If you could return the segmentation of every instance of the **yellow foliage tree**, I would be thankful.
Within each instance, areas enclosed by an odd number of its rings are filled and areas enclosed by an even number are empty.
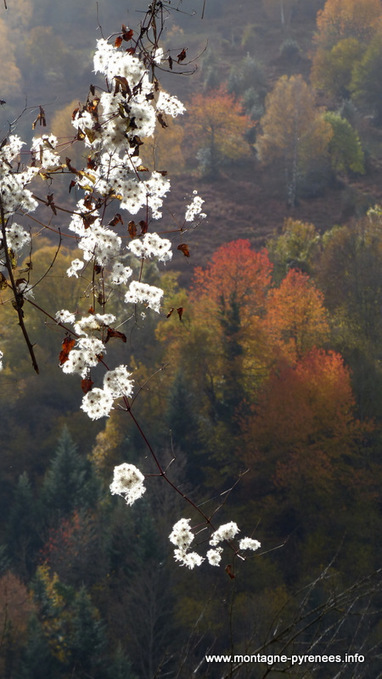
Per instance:
[[[382,12],[382,7],[381,0],[327,0],[324,9],[318,12],[317,19],[317,26],[318,30],[317,41],[320,46],[326,49],[333,47],[338,41],[347,38],[354,38],[364,42],[369,40],[377,28]]]
[[[256,148],[260,160],[266,164],[276,159],[283,159],[289,204],[294,204],[296,199],[298,175],[306,173],[313,163],[325,157],[328,151],[328,145],[333,133],[330,125],[322,118],[322,110],[316,107],[314,90],[308,86],[300,74],[289,77],[283,75],[277,82],[274,88],[268,95],[266,99],[266,111],[260,122],[262,131],[258,138]]]
[[[348,96],[352,77],[352,73],[355,63],[361,59],[365,49],[359,41],[355,38],[346,38],[341,40],[330,50],[319,48],[314,57],[312,65],[311,78],[312,84],[316,87],[322,89],[331,96],[340,97]]]

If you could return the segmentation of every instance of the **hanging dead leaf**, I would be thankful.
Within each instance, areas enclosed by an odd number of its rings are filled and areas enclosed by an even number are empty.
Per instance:
[[[172,314],[174,310],[174,308],[171,308],[169,312],[167,313],[166,318],[169,318]]]
[[[187,51],[184,47],[179,54],[177,56],[178,63],[184,61],[187,55]]]
[[[132,29],[128,29],[125,25],[122,25],[122,36],[123,40],[128,41],[130,41],[132,38],[134,34],[134,32]]]
[[[98,218],[94,215],[90,215],[92,214],[86,215],[82,214],[81,216],[84,224],[85,229],[88,229],[97,219]]]
[[[176,309],[179,317],[180,322],[182,319],[183,311],[184,311],[183,307],[180,307]]]
[[[39,123],[41,127],[42,126],[46,127],[46,119],[44,110],[40,105],[39,109],[39,113],[36,118],[33,122],[32,126],[33,131],[36,127],[37,123]]]
[[[115,76],[114,79],[116,81],[116,85],[114,94],[116,94],[120,91],[124,94],[129,94],[127,95],[131,96],[131,90],[127,80],[126,77],[120,76]]]
[[[162,113],[158,113],[157,116],[158,121],[163,129],[168,127],[168,125],[165,120]]]
[[[70,351],[72,350],[75,344],[75,339],[73,339],[69,337],[65,337],[62,343],[62,347],[61,351],[59,355],[59,365],[62,365],[68,360]]]
[[[87,394],[91,390],[94,383],[90,378],[85,378],[81,380],[81,388],[84,393],[85,394]]]
[[[143,220],[140,220],[139,225],[141,228],[141,235],[143,235],[147,233],[148,229],[148,225],[147,221]]]
[[[123,41],[123,40],[122,36],[117,36],[117,38],[115,40],[114,46],[117,48],[119,48],[121,45]]]
[[[231,578],[229,579],[234,579],[236,577],[233,571],[231,564],[227,564],[226,568],[225,566],[225,571],[228,575]]]
[[[126,335],[123,333],[112,328],[108,327],[107,331],[107,335],[105,341],[105,345],[109,340],[109,339],[114,337],[122,340],[122,342],[126,343],[127,339]]]
[[[137,233],[137,227],[136,223],[132,220],[128,223],[128,231],[131,238],[135,238],[135,237]]]
[[[88,195],[85,196],[84,201],[84,207],[89,211],[93,209],[93,207],[92,196],[88,194]]]
[[[122,217],[120,213],[116,213],[113,219],[109,222],[108,226],[115,226],[119,223],[123,224],[123,222]]]
[[[177,248],[179,250],[183,253],[185,257],[190,257],[190,253],[188,244],[182,243],[178,245]]]
[[[47,197],[47,206],[51,207],[52,210],[55,216],[57,216],[57,211],[54,202],[54,194],[48,194]]]

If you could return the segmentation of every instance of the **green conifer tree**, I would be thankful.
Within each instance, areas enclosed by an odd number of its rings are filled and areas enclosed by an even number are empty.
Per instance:
[[[96,503],[100,492],[100,484],[94,473],[90,462],[79,454],[70,434],[65,426],[59,440],[56,452],[52,460],[50,468],[45,477],[42,490],[42,497],[44,508],[48,515],[48,523],[54,523],[59,519],[69,515],[76,509],[93,507]]]
[[[90,676],[98,675],[102,660],[102,653],[106,644],[104,623],[99,617],[98,611],[93,605],[85,587],[82,587],[76,595],[73,605],[71,621],[70,625],[71,629],[67,641],[70,652],[70,663],[72,675],[79,678],[84,679]]]
[[[29,621],[27,642],[21,654],[19,666],[16,675],[16,679],[41,679],[42,676],[45,679],[57,679],[62,676],[60,669],[56,660],[53,656],[39,620],[37,616],[33,616]]]
[[[35,498],[33,490],[27,473],[25,471],[19,478],[17,486],[16,486],[8,520],[6,531],[6,538],[7,550],[14,570],[23,578],[28,579],[34,570],[35,564],[36,554],[42,545],[40,535],[41,518],[38,504]]]

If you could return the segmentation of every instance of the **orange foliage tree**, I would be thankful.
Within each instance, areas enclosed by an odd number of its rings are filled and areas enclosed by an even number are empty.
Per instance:
[[[381,16],[382,12],[381,0],[327,0],[323,10],[318,11],[317,20],[317,26],[318,30],[317,39],[318,44],[325,48],[333,47],[338,41],[347,38],[356,38],[357,40],[366,41],[372,36],[378,24],[378,20]]]
[[[271,290],[267,302],[267,313],[264,321],[269,339],[275,347],[278,355],[282,355],[290,360],[294,361],[316,345],[320,345],[328,339],[329,333],[329,327],[327,313],[324,306],[324,296],[315,286],[309,276],[295,269],[291,269],[278,288]]]
[[[356,452],[361,440],[370,427],[357,421],[354,416],[355,401],[352,390],[349,370],[338,353],[314,347],[299,359],[295,364],[277,368],[258,395],[257,402],[246,424],[245,460],[250,467],[254,494],[259,493],[263,510],[278,505],[279,510],[297,512],[300,522],[309,521],[326,506],[332,509],[344,501],[343,488],[347,489],[345,495],[347,501],[359,490],[366,478],[365,471],[356,459]]]
[[[271,284],[272,265],[266,251],[254,252],[247,241],[240,240],[219,247],[206,269],[196,269],[193,285],[182,322],[175,316],[162,323],[159,333],[168,341],[169,357],[173,355],[173,347],[178,346],[174,370],[183,369],[189,389],[198,401],[200,437],[219,466],[219,473],[241,467],[244,461],[253,471],[252,482],[260,484],[255,493],[272,498],[275,493],[289,494],[297,506],[307,487],[316,499],[334,487],[338,481],[350,484],[354,452],[365,429],[354,418],[355,403],[349,373],[340,354],[323,349],[330,339],[329,317],[324,305],[324,297],[307,274],[292,268],[277,287]],[[245,445],[238,444],[244,431]]]
[[[199,153],[199,160],[207,173],[216,173],[223,160],[237,160],[250,155],[250,145],[244,140],[244,135],[251,125],[250,117],[243,113],[241,103],[232,95],[227,92],[225,88],[221,88],[206,95],[202,94],[196,94],[187,106],[188,117],[185,132],[185,139],[187,143],[187,148],[194,154]]]

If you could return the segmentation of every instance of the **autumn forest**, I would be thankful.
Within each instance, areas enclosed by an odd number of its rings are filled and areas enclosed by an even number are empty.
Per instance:
[[[382,0],[154,0],[148,12],[146,0],[52,3],[47,0],[7,0],[8,9],[0,8],[0,172],[8,172],[14,159],[3,150],[15,134],[30,146],[36,133],[55,135],[65,162],[47,170],[36,152],[31,165],[40,166],[30,185],[37,211],[17,208],[9,218],[0,177],[0,443],[0,679],[274,679],[282,673],[297,679],[372,679],[382,677],[381,622],[382,330]],[[98,156],[88,151],[97,141],[101,78],[92,66],[96,40],[114,34],[110,44],[134,57],[155,23],[138,32],[155,10],[160,32],[148,72],[155,87],[146,101],[154,100],[162,86],[185,104],[172,114],[157,112],[155,132],[142,141],[128,104],[140,89],[118,74],[109,94],[124,101],[118,108],[134,156],[140,158],[134,174],[145,177],[151,167],[163,185],[171,176],[171,194],[153,226],[148,209],[116,212],[122,189],[96,200],[93,184]],[[95,243],[83,274],[77,258],[87,258],[80,236],[91,231],[101,210],[123,247],[140,253],[128,274],[164,293],[160,303],[130,301],[117,288],[109,294],[105,279],[110,260],[97,260]],[[220,567],[178,565],[168,541],[173,526],[180,517],[191,518],[197,549],[206,551],[211,526],[233,521],[262,547],[242,554],[228,540]],[[114,364],[125,363],[134,374],[134,391],[104,417],[89,417],[80,401],[96,390],[97,370],[112,352]],[[57,310],[83,310],[98,322],[106,349],[81,376],[64,368],[83,330],[71,331]],[[123,463],[139,467],[148,490],[132,507],[109,491],[114,467]],[[153,230],[172,241],[173,259],[144,257],[142,245]],[[201,196],[206,216],[196,222],[178,215]],[[8,247],[5,238],[20,221],[26,230],[25,243]],[[82,230],[64,226],[74,213]],[[262,654],[262,661],[244,661],[250,654]],[[19,166],[28,154],[23,149],[16,158]],[[80,212],[73,207],[85,195]],[[209,654],[226,656],[209,662]]]

